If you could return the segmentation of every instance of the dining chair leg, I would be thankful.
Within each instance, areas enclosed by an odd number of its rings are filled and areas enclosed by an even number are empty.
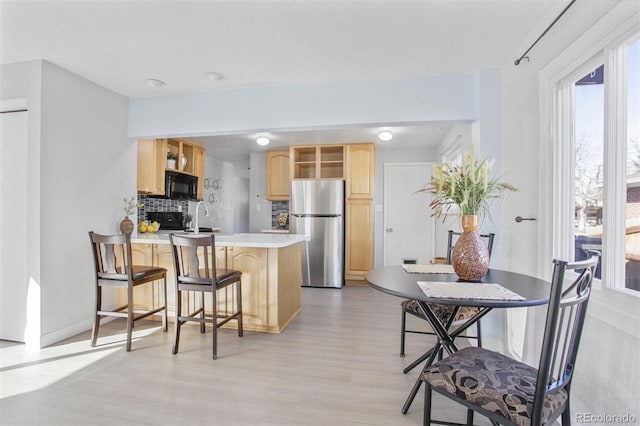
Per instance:
[[[167,283],[166,274],[163,278],[163,299],[164,307],[162,320],[163,330],[165,332],[169,331],[168,330],[168,318],[167,287]]]
[[[242,280],[238,281],[236,289],[237,293],[237,310],[239,314],[237,318],[238,326],[238,336],[241,337],[243,336],[243,326],[242,303],[242,298],[241,281]]]
[[[477,345],[478,347],[482,347],[481,328],[481,324],[479,319],[476,323],[477,329]]]
[[[474,411],[470,409],[467,409],[467,418],[466,423],[468,426],[472,426],[473,425],[474,417]]]
[[[200,301],[201,315],[201,319],[203,320],[200,324],[200,331],[201,333],[205,333],[205,325],[204,321],[205,317],[205,293],[201,291],[200,295],[201,295]],[[215,320],[215,316],[214,314],[214,318]]]
[[[425,384],[424,406],[423,421],[423,426],[430,426],[431,422],[431,411],[432,393],[432,389],[429,384]]]
[[[217,298],[217,290],[214,288],[212,292],[212,302],[213,306],[212,319],[212,356],[214,360],[217,359],[217,338],[218,324],[217,317],[218,313]],[[203,307],[203,315],[204,313],[204,305]],[[204,323],[201,324],[204,326]]]
[[[131,347],[133,324],[133,290],[130,282],[128,289],[127,312],[127,326],[126,349],[127,352],[131,351]]]
[[[102,293],[102,289],[99,285],[96,290],[96,309],[94,319],[93,327],[92,331],[91,346],[94,347],[96,346],[100,323],[100,316],[97,312],[101,311]]]
[[[400,355],[401,357],[405,357],[405,346],[406,324],[406,313],[405,308],[403,303],[402,307],[401,328],[401,334],[400,351]]]
[[[571,417],[570,406],[570,402],[571,401],[567,400],[566,405],[561,417],[562,417],[562,426],[567,426],[571,425]]]
[[[182,307],[182,299],[181,292],[177,290],[176,294],[175,317],[175,325],[174,344],[172,350],[172,354],[177,354],[179,345],[180,332],[180,328],[182,323],[181,319]]]

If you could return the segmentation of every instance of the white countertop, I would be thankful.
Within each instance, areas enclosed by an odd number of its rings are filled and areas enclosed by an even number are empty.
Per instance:
[[[306,241],[307,237],[302,234],[262,233],[214,233],[216,246],[258,247],[265,248],[283,248],[297,243]],[[161,231],[154,233],[141,233],[134,232],[131,239],[132,243],[153,244],[169,244],[169,233],[174,231]],[[186,235],[193,235],[193,233],[176,232],[177,234]],[[209,235],[210,233],[201,232],[199,235]]]

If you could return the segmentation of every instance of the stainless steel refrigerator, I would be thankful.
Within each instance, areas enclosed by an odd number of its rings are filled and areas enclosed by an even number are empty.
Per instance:
[[[341,288],[344,284],[344,180],[293,180],[292,184],[290,208],[290,229],[292,233],[306,234],[309,238],[304,250],[302,266],[303,286]]]

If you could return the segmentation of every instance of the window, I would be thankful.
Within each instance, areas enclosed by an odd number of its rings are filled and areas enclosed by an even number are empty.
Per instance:
[[[604,169],[604,65],[600,65],[573,84],[574,98],[574,121],[573,138],[575,170],[574,207],[574,260],[582,260],[587,258],[589,250],[595,250],[602,251],[602,237],[603,233],[602,218],[604,203],[603,191],[604,185],[603,175]],[[596,277],[601,279],[601,264],[596,270]]]
[[[554,197],[553,213],[557,224],[558,235],[572,234],[573,238],[557,240],[573,241],[573,246],[560,242],[554,243],[554,253],[566,258],[585,259],[591,249],[602,251],[602,258],[596,276],[606,287],[624,289],[640,295],[640,69],[640,38],[637,33],[604,49],[557,84],[555,89],[556,109],[554,119],[556,130],[554,146],[554,183],[558,188]]]
[[[626,107],[627,113],[626,176],[625,241],[625,288],[640,291],[640,38],[627,47],[626,57],[627,67],[627,103]]]

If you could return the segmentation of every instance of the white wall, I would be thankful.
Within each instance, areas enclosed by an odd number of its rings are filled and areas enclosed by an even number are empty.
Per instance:
[[[240,233],[246,233],[250,231],[249,224],[250,223],[249,204],[250,182],[249,177],[239,177],[235,175],[233,180],[234,194],[233,202],[234,216],[234,223],[231,232]]]
[[[476,79],[474,75],[456,75],[416,79],[380,81],[357,81],[242,89],[183,95],[151,97],[130,99],[129,136],[136,137],[192,136],[268,130],[272,131],[376,123],[407,123],[429,121],[474,120],[474,86]]]
[[[40,286],[40,345],[45,346],[90,328],[94,301],[93,265],[87,231],[94,230],[104,233],[115,233],[123,214],[121,207],[122,196],[135,194],[136,152],[134,141],[126,136],[128,105],[127,99],[45,61],[2,65],[3,74],[1,98],[26,97],[30,108],[28,131],[29,191],[28,261],[30,278]]]
[[[45,343],[52,334],[52,341],[57,341],[60,334],[80,323],[87,324],[93,313],[94,287],[93,277],[94,271],[87,231],[92,230],[101,233],[118,233],[118,225],[123,216],[122,197],[136,194],[136,144],[126,134],[128,99],[47,62],[43,62],[42,88],[41,186],[42,301],[42,335]]]
[[[206,203],[209,213],[209,217],[205,216],[204,209],[201,207],[199,211],[199,226],[204,227],[219,227],[222,232],[232,232],[243,215],[242,211],[236,211],[236,205],[235,200],[238,196],[236,174],[236,169],[234,165],[223,161],[211,155],[206,150],[205,163],[204,202]],[[196,203],[191,202],[189,208],[191,214],[195,216],[195,209]],[[239,197],[246,197],[244,194]]]
[[[519,67],[506,63],[502,70],[503,164],[509,164],[509,181],[521,189],[512,196],[514,203],[504,203],[502,225],[506,239],[502,239],[503,249],[510,255],[502,258],[507,269],[534,274],[541,270],[547,279],[551,277],[551,253],[546,249],[554,238],[552,224],[552,180],[549,174],[554,160],[550,154],[550,123],[541,127],[541,111],[552,107],[552,99],[542,99],[539,95],[543,77],[540,72],[553,61],[556,70],[570,72],[569,64],[579,58],[585,60],[594,54],[589,52],[601,39],[609,35],[630,19],[640,23],[637,2],[606,2],[584,2],[573,7],[571,13],[562,21],[563,31],[549,33],[531,54],[531,62],[523,62]],[[633,414],[640,419],[636,397],[640,392],[640,365],[637,360],[640,347],[640,332],[637,306],[628,310],[627,305],[638,306],[630,296],[606,289],[594,291],[591,297],[572,387],[572,413]],[[524,358],[533,365],[538,361],[541,335],[544,325],[544,312],[538,309],[530,313]],[[538,221],[517,223],[513,220],[516,215],[536,217]],[[589,37],[596,30],[599,36]]]
[[[262,229],[268,229],[272,228],[271,221],[271,202],[266,199],[266,153],[252,153],[250,156],[250,172],[248,200],[249,212],[249,232],[258,232]]]

